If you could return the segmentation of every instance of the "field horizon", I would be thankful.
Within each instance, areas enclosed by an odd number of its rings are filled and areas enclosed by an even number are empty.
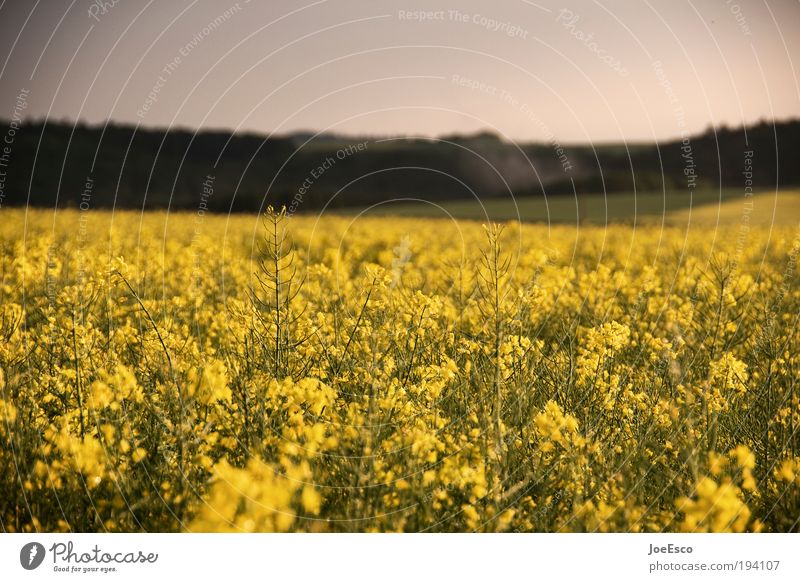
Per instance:
[[[772,223],[790,226],[800,221],[800,191],[791,188],[771,191],[758,190],[751,195],[745,195],[742,189],[728,188],[713,190],[700,190],[691,195],[681,191],[628,193],[623,192],[586,194],[581,196],[519,197],[512,199],[453,200],[438,202],[408,201],[391,201],[355,209],[336,209],[332,212],[339,215],[361,214],[386,217],[416,217],[484,221],[499,221],[516,220],[527,223],[573,224],[600,226],[607,224],[633,224],[656,225],[660,222],[672,226],[694,222],[706,225],[718,223],[722,225],[745,220],[760,224]]]

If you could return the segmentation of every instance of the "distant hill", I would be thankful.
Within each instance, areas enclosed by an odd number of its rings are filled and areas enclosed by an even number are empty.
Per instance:
[[[363,206],[395,198],[416,198],[433,201],[502,196],[511,191],[517,197],[579,193],[595,193],[640,190],[686,190],[690,188],[745,187],[747,178],[755,189],[800,185],[800,120],[762,124],[746,128],[726,129],[659,144],[564,145],[543,143],[511,144],[490,133],[432,139],[354,137],[307,132],[275,137],[212,131],[138,129],[129,125],[89,126],[37,121],[25,123],[16,132],[5,159],[2,205],[90,207],[197,209],[202,202],[210,211],[257,211],[267,204],[292,206],[299,211],[313,211],[326,205],[337,207]],[[203,188],[210,174],[213,192]]]

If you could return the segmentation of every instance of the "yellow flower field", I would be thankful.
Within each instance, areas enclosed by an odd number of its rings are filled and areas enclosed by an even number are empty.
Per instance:
[[[0,232],[0,521],[5,531],[794,531],[800,529],[800,287],[796,270],[800,236],[793,227],[582,227],[454,222],[439,219],[255,216],[3,210]]]

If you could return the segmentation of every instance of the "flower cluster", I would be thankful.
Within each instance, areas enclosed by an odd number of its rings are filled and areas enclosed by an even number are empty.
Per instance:
[[[271,210],[264,216],[206,217],[201,226],[187,216],[96,212],[80,216],[93,240],[75,239],[76,212],[2,211],[0,266],[0,525],[7,531],[797,531],[800,512],[800,336],[796,327],[800,290],[785,262],[797,234],[783,228],[748,230],[748,244],[735,248],[737,233],[615,226],[574,229],[512,223],[488,226],[432,220],[288,216]]]

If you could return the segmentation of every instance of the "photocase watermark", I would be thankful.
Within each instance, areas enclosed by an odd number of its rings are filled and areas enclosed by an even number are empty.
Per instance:
[[[697,187],[697,178],[698,178],[691,140],[686,124],[685,111],[669,79],[664,70],[660,60],[655,60],[651,64],[659,84],[664,91],[671,105],[681,139],[680,151],[684,163],[683,168],[683,173],[686,180],[686,186],[691,197]]]
[[[797,259],[800,252],[800,228],[799,226],[791,245],[779,288],[774,303],[769,307],[765,323],[760,329],[756,344],[756,348],[758,352],[764,352],[767,348],[768,344],[774,339],[774,332],[778,311],[786,296],[790,293],[792,282],[796,275]]]
[[[696,164],[694,159],[691,141],[688,135],[684,134],[682,137],[681,148],[681,155],[684,161],[683,173],[686,180],[686,187],[692,194],[697,186],[697,179]]]
[[[598,59],[620,75],[627,78],[629,71],[622,65],[621,61],[610,54],[595,41],[593,32],[585,32],[577,27],[577,24],[580,20],[580,15],[576,15],[569,9],[563,8],[557,13],[556,22],[561,24],[576,39],[586,46],[590,51],[596,55]]]
[[[754,150],[745,150],[744,155],[744,168],[742,174],[744,178],[744,192],[745,196],[753,197],[753,164]]]
[[[121,2],[121,0],[94,0],[87,10],[88,17],[100,23],[101,18],[109,13],[115,6]]]
[[[734,17],[742,33],[746,36],[752,36],[752,32],[749,27],[747,20],[742,11],[740,5],[730,0],[726,0],[726,4],[728,7],[730,12]]]
[[[85,263],[84,258],[86,242],[88,230],[88,212],[91,207],[91,200],[94,187],[94,180],[90,175],[86,177],[83,191],[81,193],[81,201],[79,205],[78,231],[77,236],[78,240],[77,245],[77,277],[78,287],[82,289],[82,284],[85,279]]]
[[[51,306],[55,305],[56,296],[58,287],[56,278],[55,271],[59,264],[56,259],[57,253],[57,247],[53,244],[49,244],[47,250],[45,268],[46,275],[45,278],[45,294]]]
[[[8,128],[3,138],[2,144],[0,144],[0,207],[1,209],[6,195],[7,168],[10,164],[13,145],[18,131],[23,120],[23,114],[28,105],[27,100],[30,90],[23,87],[17,95]]]
[[[192,273],[192,289],[196,290],[199,289],[203,273],[200,254],[197,249],[202,232],[202,226],[205,219],[205,215],[208,210],[208,200],[214,195],[214,188],[215,176],[208,174],[201,186],[200,201],[194,217],[194,229],[190,245],[193,250]]]
[[[30,542],[23,546],[20,552],[20,565],[26,570],[34,570],[40,566],[44,560],[46,553],[44,546],[37,542]]]
[[[735,249],[734,251],[733,266],[732,272],[738,270],[739,263],[746,244],[748,235],[750,231],[750,225],[751,215],[754,207],[753,196],[753,166],[754,150],[745,150],[742,175],[744,179],[744,199]]]
[[[450,79],[453,84],[495,97],[507,105],[515,109],[536,126],[543,134],[546,140],[551,147],[565,174],[572,171],[573,167],[565,150],[553,132],[527,103],[523,102],[507,91],[490,84],[463,76],[459,74],[453,74]]]
[[[47,247],[45,263],[44,267],[45,271],[44,276],[44,288],[45,296],[47,300],[48,308],[51,312],[55,311],[58,286],[57,274],[56,270],[60,265],[56,258],[58,250],[55,244],[51,242]],[[50,324],[47,336],[47,346],[54,346],[59,339],[61,332],[58,326]]]
[[[291,202],[287,209],[286,216],[291,217],[297,210],[302,203],[305,196],[315,183],[330,169],[339,161],[343,160],[355,154],[366,150],[368,146],[369,141],[365,141],[347,145],[339,149],[332,155],[328,156],[315,168],[311,170],[300,185]]]
[[[33,570],[41,566],[48,555],[52,558],[52,571],[60,573],[80,573],[87,574],[120,572],[119,565],[146,565],[156,563],[159,557],[158,553],[141,551],[143,550],[125,551],[104,550],[97,544],[87,550],[77,549],[73,542],[56,542],[47,549],[40,543],[32,542],[25,544],[20,551],[20,565],[26,570]]]
[[[508,21],[498,20],[480,13],[465,12],[455,9],[430,11],[422,10],[398,10],[397,19],[403,21],[421,22],[438,21],[446,21],[470,24],[483,28],[491,32],[499,33],[514,38],[528,39],[529,31]]]
[[[412,256],[411,245],[411,239],[408,235],[404,235],[398,245],[392,248],[394,256],[391,266],[391,281],[389,285],[390,289],[394,289],[398,287],[401,281],[405,267],[410,261]]]
[[[178,70],[184,59],[188,57],[203,41],[225,23],[242,10],[242,4],[236,2],[199,31],[195,33],[191,40],[181,47],[171,61],[163,67],[157,79],[141,106],[137,111],[137,115],[141,120],[157,102],[162,89],[166,86],[171,76]],[[248,4],[250,0],[246,0],[243,4]]]

